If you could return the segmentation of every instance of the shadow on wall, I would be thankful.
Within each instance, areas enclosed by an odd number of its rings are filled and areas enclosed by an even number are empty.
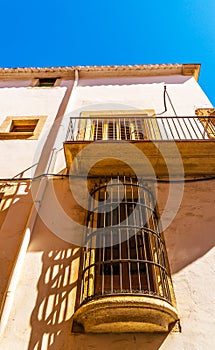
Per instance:
[[[71,310],[75,306],[71,304],[71,300],[75,299],[72,294],[75,293],[77,282],[74,278],[73,271],[73,262],[80,257],[79,248],[70,249],[59,249],[47,251],[43,255],[43,267],[38,284],[38,295],[35,308],[34,309],[31,316],[31,326],[32,330],[28,350],[51,349],[66,349],[64,344],[66,340],[71,333]]]
[[[7,292],[8,285],[13,271],[18,251],[22,241],[27,219],[32,203],[29,191],[30,184],[26,181],[19,183],[18,181],[10,182],[3,181],[0,185],[0,194],[2,193],[0,208],[0,248],[1,246],[0,255],[0,267],[1,265],[0,274],[0,317],[2,310],[1,308],[4,302]]]
[[[183,76],[177,75],[179,76],[165,76],[143,77],[139,77],[135,76],[131,77],[109,77],[85,79],[84,78],[80,79],[79,83],[79,87],[86,87],[107,86],[111,86],[136,85],[153,84],[157,83],[157,84],[161,83],[174,84],[183,84],[187,82],[192,77],[188,76]]]
[[[74,275],[74,263],[79,262],[80,248],[67,248],[65,249],[47,250],[43,255],[42,261],[43,267],[38,284],[38,295],[35,307],[31,316],[31,334],[29,342],[28,350],[40,350],[44,349],[51,350],[65,350],[72,349],[76,350],[87,349],[118,350],[123,347],[123,350],[138,350],[144,348],[146,350],[158,350],[166,338],[168,334],[131,334],[127,333],[121,334],[71,334],[72,319],[71,316],[73,311],[76,293],[77,283],[77,276]]]
[[[30,249],[32,251],[43,251],[42,265],[42,269],[38,283],[38,294],[36,304],[31,316],[31,333],[28,350],[40,350],[44,349],[51,350],[83,350],[87,349],[106,350],[137,350],[141,349],[148,350],[159,350],[169,334],[149,334],[145,333],[139,334],[71,334],[72,318],[76,296],[76,291],[78,283],[78,269],[80,253],[81,249],[72,247],[68,243],[64,242],[46,230],[40,221],[40,226],[35,230]],[[183,201],[178,213],[175,219],[165,233],[168,252],[172,273],[175,273],[203,256],[213,247],[215,242],[214,234],[214,206],[211,205],[211,198],[214,188],[214,182],[203,182],[199,183],[186,184]],[[163,195],[165,190],[163,185],[160,189]]]

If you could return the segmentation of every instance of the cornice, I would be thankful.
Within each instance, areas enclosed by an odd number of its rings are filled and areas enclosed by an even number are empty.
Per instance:
[[[77,69],[81,78],[88,77],[121,76],[135,76],[178,75],[184,75],[193,76],[197,81],[198,79],[200,68],[200,64],[175,64],[149,64],[129,65],[95,66],[81,66],[59,67],[46,67],[40,68],[36,67],[16,68],[0,68],[0,79],[19,79],[47,77],[60,76],[69,79],[74,78],[74,73]]]

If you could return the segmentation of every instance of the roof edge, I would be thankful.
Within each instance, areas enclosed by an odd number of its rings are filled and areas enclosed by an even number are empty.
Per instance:
[[[120,74],[120,76],[125,75],[153,76],[156,75],[185,75],[192,76],[198,81],[200,69],[201,65],[196,63],[190,64],[180,64],[177,63],[173,64],[147,64],[125,65],[118,65],[96,66],[76,66],[48,67],[40,67],[8,68],[0,68],[0,78],[6,79],[11,78],[27,78],[28,76],[31,78],[43,76],[55,76],[59,75],[63,77],[72,78],[74,75],[74,73],[77,69],[83,77],[91,76],[116,75]]]

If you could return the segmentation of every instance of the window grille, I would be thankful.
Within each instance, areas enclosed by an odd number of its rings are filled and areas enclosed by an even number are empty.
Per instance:
[[[94,189],[91,194],[94,199],[90,199],[87,221],[86,244],[84,255],[82,277],[81,304],[93,299],[106,296],[132,294],[145,295],[159,297],[171,302],[171,298],[169,284],[169,277],[165,257],[165,246],[159,230],[153,194],[149,187],[143,183],[138,183],[137,179],[124,177],[102,181]]]
[[[117,118],[107,119],[107,120],[103,119],[101,120],[97,119],[92,121],[92,130],[93,140],[133,140],[137,140],[144,139],[143,123],[140,119],[136,119],[132,120],[125,118]]]

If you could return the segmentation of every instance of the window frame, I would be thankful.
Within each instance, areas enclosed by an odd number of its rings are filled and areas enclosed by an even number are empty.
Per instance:
[[[47,117],[48,116],[40,116],[36,115],[34,116],[7,116],[4,120],[0,127],[0,140],[26,139],[29,140],[36,140],[38,139],[46,121]],[[14,123],[21,128],[22,125],[30,126],[35,126],[33,130],[27,131],[13,131],[13,125]]]
[[[78,133],[76,137],[76,141],[92,141],[101,140],[114,141],[123,140],[131,142],[134,141],[141,141],[151,139],[159,139],[160,135],[160,131],[158,127],[156,119],[146,119],[149,117],[156,116],[155,109],[145,109],[143,110],[112,110],[84,111],[80,113],[80,118],[78,130]],[[115,122],[115,128],[112,129],[115,130],[113,137],[109,137],[108,123],[112,123],[112,118]],[[95,136],[96,130],[96,123],[103,123],[102,128],[102,133],[100,129],[100,134],[98,138]],[[122,138],[123,126],[127,128],[124,133]],[[117,122],[117,118],[122,121],[122,125]],[[141,117],[145,118],[141,122]],[[135,118],[133,122],[132,123],[132,118]]]
[[[166,300],[173,305],[172,284],[170,274],[164,239],[160,231],[157,216],[157,208],[150,205],[154,206],[153,190],[148,186],[136,183],[124,182],[124,185],[131,186],[132,199],[126,193],[125,210],[125,216],[128,215],[128,207],[134,211],[134,190],[133,186],[137,186],[136,201],[139,222],[130,221],[130,218],[121,218],[127,227],[126,240],[118,244],[118,258],[113,258],[113,244],[111,249],[107,246],[99,248],[91,248],[98,238],[99,240],[97,245],[103,240],[115,227],[120,229],[119,235],[121,236],[122,232],[120,228],[121,224],[114,222],[113,215],[120,219],[122,213],[114,215],[115,208],[110,214],[106,215],[108,211],[101,215],[97,212],[99,206],[94,208],[90,206],[86,221],[87,227],[85,256],[83,260],[83,269],[79,270],[82,275],[82,290],[80,304],[87,303],[89,300],[106,296],[123,295],[125,290],[125,297],[128,292],[133,295],[134,293],[143,296],[152,295],[157,298]],[[134,239],[136,257],[132,257],[130,242]],[[100,187],[98,186],[95,192],[98,203],[100,202]],[[142,238],[143,247],[140,249],[137,245],[138,235]],[[124,279],[127,273],[128,283],[122,283],[122,276]],[[133,235],[128,235],[128,229],[133,231]],[[127,256],[123,257],[122,248],[126,252]],[[142,260],[139,255],[142,248],[142,253]],[[132,265],[136,265],[136,269],[132,270]],[[141,193],[144,197],[144,202],[142,202]],[[118,210],[120,210],[121,202],[119,202]],[[105,209],[107,205],[100,204]],[[115,268],[114,274],[114,264],[119,266]],[[144,216],[147,221],[144,223]],[[96,195],[97,189],[99,191]]]
[[[61,78],[59,77],[53,77],[47,76],[49,77],[38,77],[33,79],[31,85],[31,87],[43,88],[48,89],[48,88],[52,88],[60,86]],[[48,82],[50,79],[50,83],[53,79],[53,84],[49,84]],[[42,82],[42,85],[41,83],[42,80],[44,80],[44,86]],[[47,85],[46,86],[45,81],[47,81]]]

